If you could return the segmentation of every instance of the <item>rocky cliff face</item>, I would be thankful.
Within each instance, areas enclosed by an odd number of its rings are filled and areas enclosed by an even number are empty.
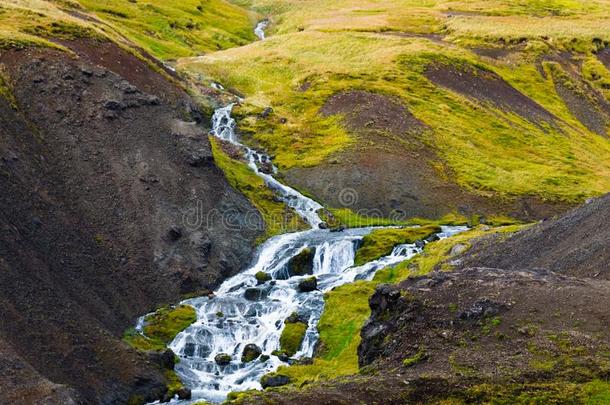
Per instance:
[[[67,43],[75,55],[46,49],[6,50],[0,52],[0,63],[9,80],[14,100],[0,99],[0,302],[4,308],[0,323],[0,340],[3,362],[0,372],[0,396],[11,403],[68,403],[72,400],[88,403],[122,403],[135,394],[151,400],[163,390],[163,378],[157,369],[120,341],[121,332],[137,318],[159,304],[178,301],[181,294],[212,288],[246,264],[260,229],[244,226],[248,217],[251,223],[261,223],[259,215],[243,196],[232,189],[213,161],[201,113],[183,90],[149,64],[109,43],[81,40]]]

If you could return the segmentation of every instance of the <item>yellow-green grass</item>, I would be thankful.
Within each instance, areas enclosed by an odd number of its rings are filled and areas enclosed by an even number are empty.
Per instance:
[[[281,366],[277,373],[289,376],[293,384],[299,386],[320,380],[324,380],[346,375],[353,375],[359,371],[357,349],[360,342],[360,330],[370,315],[369,299],[378,284],[399,282],[407,277],[426,274],[434,269],[442,262],[450,258],[451,248],[458,244],[468,244],[472,239],[499,232],[508,234],[522,228],[514,225],[505,227],[488,229],[482,226],[449,238],[427,244],[423,254],[395,267],[380,270],[372,281],[359,281],[340,286],[325,294],[325,306],[318,327],[320,338],[320,350],[311,365]]]
[[[265,227],[264,235],[259,238],[259,242],[269,237],[282,233],[306,229],[307,225],[294,211],[281,202],[277,202],[274,198],[275,196],[272,190],[267,187],[263,179],[258,176],[249,168],[245,162],[231,158],[227,154],[223,152],[220,142],[216,138],[210,137],[213,154],[216,164],[224,173],[231,186],[245,195],[261,214],[263,218]]]
[[[179,1],[149,0],[128,1],[124,0],[79,0],[83,6],[113,27],[116,31],[133,41],[154,55],[162,59],[171,59],[179,57],[190,56],[235,46],[243,45],[255,39],[253,32],[254,15],[226,0],[183,0]]]
[[[464,245],[464,251],[470,248],[470,241],[476,238],[496,233],[509,234],[517,231],[528,225],[511,225],[488,229],[487,226],[482,225],[468,231],[426,245],[423,252],[411,259],[394,266],[383,269],[377,272],[375,276],[374,281],[382,283],[394,283],[399,282],[411,276],[418,276],[427,274],[435,269],[440,265],[441,270],[451,270],[452,265],[446,261],[451,257],[451,251],[453,247],[460,244]]]
[[[293,384],[300,385],[315,381],[328,379],[344,375],[354,374],[358,372],[358,365],[357,348],[360,342],[359,332],[363,324],[370,315],[370,309],[368,305],[368,299],[374,291],[375,282],[359,281],[354,283],[343,285],[325,294],[325,309],[319,322],[318,329],[320,334],[321,352],[319,356],[315,357],[312,365],[281,366],[277,372],[290,377]]]
[[[355,265],[362,265],[387,255],[391,253],[392,249],[399,244],[412,243],[418,240],[422,240],[436,233],[440,232],[440,227],[436,226],[424,226],[420,227],[400,228],[392,228],[378,229],[373,231],[364,237],[361,245],[356,252],[355,261]]]
[[[124,340],[133,347],[139,350],[146,351],[160,351],[165,349],[168,343],[170,343],[176,336],[179,333],[195,322],[197,318],[195,309],[188,305],[180,305],[176,307],[164,307],[149,315],[145,319],[145,324],[142,333],[137,332],[134,328],[128,329],[124,336]]]
[[[408,38],[370,33],[305,31],[272,37],[267,40],[194,60],[183,60],[179,65],[180,69],[199,73],[208,78],[215,78],[247,95],[246,102],[236,110],[242,129],[253,134],[246,141],[263,146],[273,154],[280,169],[317,165],[342,151],[371,146],[370,141],[345,130],[341,116],[320,117],[319,111],[328,97],[335,93],[351,89],[362,89],[389,95],[399,99],[429,128],[422,136],[422,141],[434,149],[449,169],[450,177],[462,187],[478,194],[504,196],[535,195],[547,200],[576,202],[588,196],[601,194],[610,189],[610,143],[608,139],[591,133],[574,117],[556,92],[552,74],[542,75],[533,62],[540,49],[524,52],[523,59],[507,62],[482,59],[467,49],[439,44],[420,38]],[[557,127],[531,122],[505,109],[479,103],[431,83],[423,74],[430,63],[442,63],[457,66],[471,65],[494,72],[559,118]],[[265,119],[256,116],[265,106],[272,106],[275,112]],[[307,91],[299,90],[305,82],[311,85]]]
[[[58,47],[52,39],[72,39],[84,37],[106,38],[126,47],[137,45],[160,59],[174,59],[180,57],[197,55],[216,50],[245,44],[254,40],[253,27],[256,18],[255,14],[224,0],[188,0],[180,1],[146,0],[137,1],[119,0],[46,1],[42,0],[13,0],[0,3],[0,48],[32,46]]]
[[[556,34],[558,28],[568,33],[586,31],[588,27],[596,28],[594,24],[584,18],[597,20],[607,18],[609,2],[605,0],[518,0],[514,1],[494,0],[466,0],[462,1],[440,0],[374,0],[238,0],[239,4],[253,8],[263,14],[271,15],[276,25],[271,30],[275,35],[304,30],[326,30],[385,31],[432,32],[445,30],[447,23],[454,21],[456,17],[448,18],[447,13],[458,12],[459,19],[471,21],[467,28],[473,27],[483,31],[493,31],[499,29],[494,23],[493,17],[513,17],[515,22],[525,21],[523,25],[527,26],[528,17],[545,17],[536,29],[547,26],[546,30]],[[512,27],[509,36],[519,36],[519,27]],[[562,27],[557,27],[552,23],[557,22],[563,23]],[[577,28],[568,27],[569,22]]]

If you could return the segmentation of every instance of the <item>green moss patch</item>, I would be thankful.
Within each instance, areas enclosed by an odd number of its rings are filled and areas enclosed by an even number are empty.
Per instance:
[[[308,325],[303,322],[298,321],[296,322],[286,322],[284,329],[280,337],[280,346],[282,352],[289,356],[293,356],[300,348],[304,338]]]
[[[355,260],[355,265],[361,265],[390,254],[393,248],[400,244],[413,243],[418,240],[421,240],[441,231],[440,227],[436,226],[423,226],[412,228],[399,228],[381,229],[375,230],[363,238],[362,244],[356,253]]]
[[[123,339],[134,348],[144,351],[158,351],[165,350],[166,346],[182,331],[198,319],[197,318],[195,309],[188,305],[182,305],[175,307],[165,307],[150,315],[145,318],[145,325],[143,329],[143,333],[139,333],[133,328],[128,329],[125,333]]]

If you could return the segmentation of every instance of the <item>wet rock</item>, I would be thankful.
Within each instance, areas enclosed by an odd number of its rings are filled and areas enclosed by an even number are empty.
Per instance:
[[[313,260],[315,256],[315,248],[305,248],[298,254],[289,260],[288,265],[288,272],[290,276],[300,276],[309,274],[309,275],[313,274]]]
[[[242,354],[241,361],[245,363],[250,362],[258,358],[262,353],[262,351],[256,344],[250,343],[245,346],[243,351]]]
[[[341,225],[336,226],[331,228],[330,232],[341,232],[345,230],[346,229],[344,225],[341,224]]]
[[[261,355],[259,359],[260,361],[264,363],[265,362],[269,360],[270,358],[270,356],[268,355]]]
[[[301,318],[297,312],[293,312],[285,321],[287,323],[292,323],[303,322],[302,318]]]
[[[329,227],[328,223],[324,222],[322,222],[317,226],[321,229],[328,229]]]
[[[298,285],[298,290],[301,292],[309,292],[313,291],[317,289],[317,278],[315,277],[309,277],[309,278],[302,280]]]
[[[505,304],[495,302],[486,298],[485,298],[474,303],[470,308],[465,311],[459,313],[458,316],[461,319],[466,320],[479,319],[496,315],[501,312],[507,308]]]
[[[182,400],[190,400],[192,396],[191,390],[189,388],[183,387],[176,392],[176,393],[179,399]]]
[[[258,167],[261,172],[267,174],[273,174],[273,167],[271,163],[269,162],[263,162],[259,164],[259,167]]]
[[[258,285],[264,284],[266,282],[271,280],[272,278],[270,274],[262,271],[260,271],[255,274],[255,276]]]
[[[229,365],[232,359],[232,357],[228,354],[224,353],[220,353],[216,355],[214,359],[216,363],[217,364],[221,366]]]
[[[425,242],[421,240],[417,240],[416,242],[415,240],[415,246],[419,249],[423,249],[425,246]]]
[[[186,343],[184,347],[184,348],[183,352],[185,356],[190,357],[194,356],[196,349],[196,344],[194,343]]]
[[[257,301],[263,299],[266,295],[265,291],[261,289],[252,287],[253,288],[247,288],[244,293],[244,296],[247,300],[252,301]]]
[[[261,379],[261,384],[263,388],[272,387],[277,387],[289,384],[291,380],[289,376],[278,374],[266,374]]]

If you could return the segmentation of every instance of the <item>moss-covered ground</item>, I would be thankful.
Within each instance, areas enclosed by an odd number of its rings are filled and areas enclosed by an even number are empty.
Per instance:
[[[409,244],[419,240],[422,240],[436,233],[440,232],[441,228],[433,225],[428,226],[405,228],[394,228],[376,229],[364,237],[361,245],[356,252],[355,261],[355,265],[361,265],[372,261],[391,253],[394,247],[401,244]]]
[[[195,309],[188,305],[180,305],[176,307],[164,307],[152,314],[148,315],[145,319],[145,324],[142,333],[137,332],[134,328],[128,329],[124,336],[124,340],[133,347],[139,350],[146,351],[160,351],[165,349],[168,343],[170,343],[176,336],[179,333],[195,322],[197,318]]]
[[[0,3],[0,48],[31,46],[59,47],[51,39],[72,39],[84,37],[107,38],[130,48],[134,44],[161,59],[171,59],[199,54],[245,44],[255,39],[252,29],[257,18],[256,14],[224,0],[189,0],[172,2],[159,0],[136,1],[112,0],[97,1],[89,0],[75,1],[16,0]]]

